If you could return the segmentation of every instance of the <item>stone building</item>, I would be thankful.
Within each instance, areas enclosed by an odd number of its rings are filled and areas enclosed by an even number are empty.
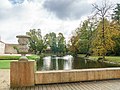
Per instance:
[[[18,47],[20,45],[16,44],[5,44],[5,54],[17,54],[17,50],[13,47]]]
[[[5,43],[1,41],[0,42],[0,54],[5,54]]]
[[[17,50],[13,47],[19,47],[19,45],[17,44],[8,44],[1,41],[0,42],[0,54],[17,54]]]

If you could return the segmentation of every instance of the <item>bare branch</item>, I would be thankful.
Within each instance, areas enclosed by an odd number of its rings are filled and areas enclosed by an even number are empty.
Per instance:
[[[101,10],[98,6],[97,4],[92,4],[93,7],[99,11],[101,11]]]
[[[102,6],[101,7],[96,4],[92,4],[92,5],[95,9],[96,13],[95,11],[95,15],[99,15],[101,17],[105,18],[106,15],[111,8],[113,8],[113,5],[112,4],[108,4],[110,3],[106,1],[108,0],[104,0],[102,3]]]

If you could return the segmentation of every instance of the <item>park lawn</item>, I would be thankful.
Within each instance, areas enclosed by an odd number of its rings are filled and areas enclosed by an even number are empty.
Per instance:
[[[105,57],[106,59],[107,60],[111,62],[113,62],[120,63],[120,56],[107,56]],[[99,57],[100,56],[91,56],[88,58],[96,61]]]
[[[14,60],[0,60],[0,69],[9,69],[10,67],[10,62]]]
[[[8,56],[2,55],[4,56],[0,56],[0,60],[17,60],[21,57],[19,56],[14,56],[10,55]],[[26,57],[29,59],[36,60],[34,59],[39,58],[39,56],[35,55],[31,55]]]
[[[0,56],[0,69],[10,69],[10,62],[14,60],[15,61],[16,59],[16,61],[21,57],[19,56]],[[28,56],[26,57],[30,60],[35,60],[40,57],[36,55],[30,55],[32,56]]]
[[[0,69],[10,69],[10,62],[15,61],[19,61],[17,60],[0,60]]]
[[[120,63],[120,56],[107,56],[106,59],[112,62],[115,62]]]

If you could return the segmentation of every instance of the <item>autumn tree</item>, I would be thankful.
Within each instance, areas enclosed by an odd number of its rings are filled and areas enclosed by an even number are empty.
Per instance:
[[[116,21],[113,20],[112,23],[113,29],[115,34],[112,38],[114,41],[115,42],[114,47],[112,53],[114,55],[118,55],[116,56],[120,55],[120,24]]]
[[[94,35],[94,37],[92,41],[92,49],[95,55],[97,55],[101,56],[106,55],[108,51],[113,50],[114,46],[115,46],[115,42],[113,38],[114,37],[119,35],[118,27],[115,22],[111,22],[106,19],[104,19],[104,29],[105,27],[104,32],[104,46],[103,43],[102,37],[103,39],[102,32],[103,34],[102,30],[103,26],[101,25],[103,24],[102,20],[100,21]]]
[[[78,36],[77,35],[73,35],[69,41],[68,46],[67,44],[69,52],[74,56],[78,56],[77,55],[79,51],[79,40],[80,40]]]
[[[100,40],[96,42],[100,43],[102,48],[100,49],[102,49],[101,52],[103,60],[105,60],[105,55],[107,50],[106,46],[106,42],[108,42],[104,40],[107,40],[105,34],[106,30],[105,32],[106,28],[105,23],[107,23],[106,18],[107,17],[108,17],[109,10],[113,7],[111,3],[110,5],[109,2],[108,2],[105,0],[104,1],[102,4],[102,6],[95,4],[93,4],[93,6],[95,10],[95,15],[97,15],[100,19],[100,24],[99,24],[101,27],[101,31],[100,35],[101,34],[98,40]],[[100,33],[96,33],[98,34]],[[99,29],[99,26],[98,27]],[[99,47],[98,46],[98,48],[99,48]]]
[[[90,51],[92,36],[92,32],[93,34],[95,27],[94,29],[95,26],[93,25],[95,25],[93,20],[91,19],[90,21],[90,18],[84,21],[83,22],[75,31],[73,34],[72,38],[71,36],[69,47],[70,51],[74,53],[75,55],[79,53],[82,54],[86,54],[86,55],[92,51]]]
[[[116,4],[116,6],[113,10],[112,19],[116,24],[118,26],[119,32],[120,30],[120,4]],[[112,53],[112,54],[116,55],[120,55],[120,35],[116,36],[113,37],[113,38],[115,42],[114,52],[113,50]]]

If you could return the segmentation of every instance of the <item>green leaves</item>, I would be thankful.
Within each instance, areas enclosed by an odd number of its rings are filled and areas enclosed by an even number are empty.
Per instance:
[[[30,36],[29,45],[29,51],[35,53],[36,54],[40,54],[43,50],[45,47],[45,45],[42,38],[41,31],[40,29],[36,30],[37,29],[31,29],[30,31],[26,33],[26,34]]]
[[[45,41],[47,45],[47,47],[50,47],[53,53],[64,53],[66,50],[66,45],[65,38],[62,33],[59,33],[57,37],[56,34],[57,33],[51,32],[53,33],[46,34],[44,38],[45,38]]]
[[[120,24],[120,4],[117,4],[114,10],[113,9],[112,19],[115,20]]]

